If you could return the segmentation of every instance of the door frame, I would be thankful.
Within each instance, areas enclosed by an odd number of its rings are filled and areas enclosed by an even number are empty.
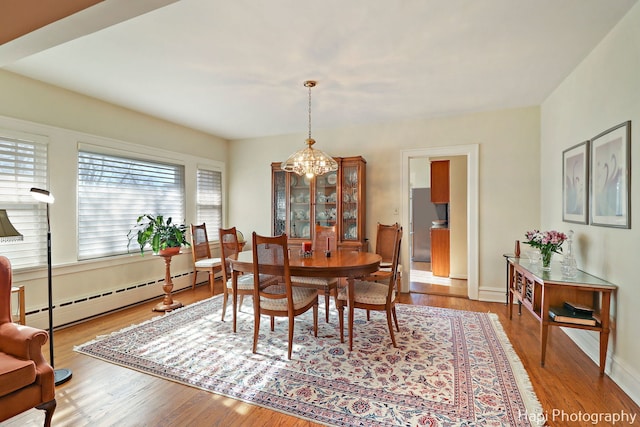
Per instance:
[[[479,290],[479,260],[478,249],[479,245],[478,222],[479,160],[479,144],[451,146],[401,150],[402,178],[402,206],[401,217],[404,224],[410,224],[410,217],[409,204],[410,192],[409,159],[414,158],[444,156],[467,156],[467,276],[468,298],[478,300]],[[401,292],[409,292],[410,276],[410,262],[405,262],[403,266]],[[401,250],[401,259],[409,260],[409,239],[403,239]]]

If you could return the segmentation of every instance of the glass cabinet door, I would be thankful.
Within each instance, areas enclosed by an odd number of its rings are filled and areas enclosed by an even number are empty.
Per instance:
[[[335,226],[338,213],[337,206],[338,208],[337,199],[338,190],[337,181],[337,172],[331,172],[321,176],[317,176],[315,183],[316,198],[315,199],[315,224],[318,224],[322,226]]]
[[[343,165],[342,172],[342,236],[344,241],[355,241],[359,240],[358,229],[359,231],[359,209],[358,191],[359,185],[359,180],[358,169],[356,165]]]
[[[290,185],[289,189],[290,201],[289,221],[290,227],[288,234],[291,238],[302,238],[309,239],[311,236],[311,208],[310,197],[311,183],[310,179],[305,176],[300,176],[290,173]]]
[[[286,230],[286,214],[287,210],[286,189],[286,172],[280,170],[280,171],[273,171],[273,202],[272,200],[273,235],[275,236],[283,234]]]

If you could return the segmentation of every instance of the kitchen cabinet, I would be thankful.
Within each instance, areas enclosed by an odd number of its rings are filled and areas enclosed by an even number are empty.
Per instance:
[[[432,161],[430,165],[431,193],[431,201],[434,203],[449,203],[450,197],[449,160],[439,160],[437,161]]]
[[[449,277],[450,271],[450,238],[449,229],[445,228],[431,228],[431,263],[432,273],[434,276]]]
[[[280,163],[272,163],[272,234],[277,235],[284,233],[288,234],[290,246],[299,248],[303,241],[313,241],[315,225],[336,226],[338,248],[342,249],[349,248],[357,250],[367,250],[367,240],[365,236],[366,216],[366,191],[366,160],[360,156],[354,157],[334,158],[340,165],[337,171],[310,178],[283,171]]]

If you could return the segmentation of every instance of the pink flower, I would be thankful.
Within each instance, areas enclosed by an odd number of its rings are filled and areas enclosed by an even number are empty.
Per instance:
[[[562,249],[561,247],[564,241],[568,239],[565,233],[554,230],[546,231],[542,232],[536,229],[534,230],[525,232],[526,241],[524,243],[539,249],[542,255],[550,259],[551,252],[561,253]]]

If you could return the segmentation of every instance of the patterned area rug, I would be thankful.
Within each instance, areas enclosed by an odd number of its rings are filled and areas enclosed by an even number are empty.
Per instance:
[[[495,314],[398,304],[397,311],[401,332],[396,335],[398,349],[391,345],[384,313],[372,312],[369,322],[363,310],[357,310],[354,331],[354,352],[348,352],[348,343],[340,344],[336,310],[332,307],[330,325],[324,322],[323,303],[320,304],[318,339],[313,336],[311,311],[297,318],[295,325],[295,342],[291,361],[287,360],[287,319],[276,319],[276,332],[270,332],[268,317],[262,321],[257,355],[252,353],[253,319],[250,299],[246,301],[239,316],[237,335],[231,332],[231,315],[227,309],[228,321],[220,322],[222,297],[216,296],[77,347],[75,351],[163,378],[331,426],[528,426],[543,412],[521,363],[511,346]]]

